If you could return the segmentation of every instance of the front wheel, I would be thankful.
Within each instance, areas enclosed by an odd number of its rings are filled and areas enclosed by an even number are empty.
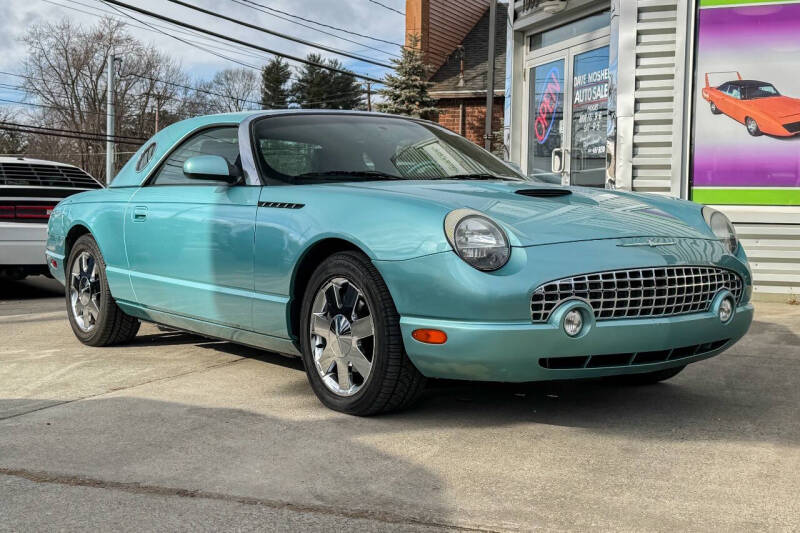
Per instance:
[[[757,123],[753,118],[747,117],[745,122],[748,133],[752,136],[756,137],[763,135]]]
[[[65,289],[69,322],[76,337],[83,343],[90,346],[102,346],[125,343],[134,338],[140,326],[139,320],[124,313],[117,305],[111,295],[106,276],[106,267],[98,246],[92,236],[84,235],[76,241],[70,252],[67,264]]]
[[[680,373],[687,365],[675,367],[646,373],[614,376],[607,379],[616,384],[623,385],[637,386],[644,385],[650,385],[670,379]]]
[[[309,381],[317,397],[329,408],[350,414],[364,416],[401,409],[411,405],[420,396],[426,380],[413,365],[405,353],[399,323],[399,317],[386,285],[372,263],[363,254],[351,252],[333,254],[321,264],[313,274],[303,299],[301,314],[302,319],[300,337],[304,364]]]

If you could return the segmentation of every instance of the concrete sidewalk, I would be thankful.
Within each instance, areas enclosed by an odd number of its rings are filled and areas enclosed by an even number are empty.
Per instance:
[[[692,366],[668,383],[643,388],[620,388],[600,383],[561,383],[518,385],[434,383],[419,406],[408,412],[364,420],[328,411],[314,398],[298,360],[144,326],[134,345],[94,350],[76,342],[62,313],[54,310],[54,298],[23,301],[0,321],[0,529],[245,530],[323,530],[353,528],[376,530],[437,530],[459,528],[486,530],[800,530],[800,306],[760,303],[751,333],[724,355]]]

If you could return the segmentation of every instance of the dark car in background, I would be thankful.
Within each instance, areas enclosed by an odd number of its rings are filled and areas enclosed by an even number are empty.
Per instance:
[[[0,276],[18,280],[30,275],[48,274],[44,249],[47,237],[47,225],[50,214],[55,205],[64,198],[80,192],[103,188],[102,184],[80,168],[63,163],[20,157],[0,157]]]

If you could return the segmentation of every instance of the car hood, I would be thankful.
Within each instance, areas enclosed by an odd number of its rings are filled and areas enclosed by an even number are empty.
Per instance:
[[[657,237],[714,239],[702,221],[700,205],[667,198],[579,187],[563,188],[536,182],[464,181],[443,181],[401,181],[340,184],[349,188],[369,189],[379,194],[412,196],[416,201],[427,200],[442,207],[444,213],[461,208],[470,208],[484,213],[510,230],[512,245],[525,246],[587,240],[639,237]],[[565,191],[570,193],[560,197],[551,194]],[[523,195],[521,191],[534,196]]]
[[[775,117],[782,118],[800,114],[800,99],[783,96],[773,97],[756,99],[749,102],[752,107],[760,111],[771,115]]]

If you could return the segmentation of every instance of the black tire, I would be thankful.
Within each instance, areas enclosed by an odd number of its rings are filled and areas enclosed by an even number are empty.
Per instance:
[[[718,108],[714,102],[711,102],[710,104],[710,108],[713,115],[719,115],[722,113]]]
[[[387,287],[377,270],[367,257],[358,252],[343,252],[334,254],[321,263],[312,276],[303,297],[301,312],[300,337],[303,361],[311,387],[321,402],[331,409],[353,415],[366,416],[407,408],[417,400],[423,391],[426,379],[414,366],[405,353],[399,322],[399,316]],[[356,393],[351,396],[342,396],[327,388],[318,370],[312,354],[310,325],[313,305],[318,292],[335,278],[344,278],[359,288],[369,308],[373,323],[372,366],[369,375]]]
[[[615,376],[607,378],[615,384],[630,386],[639,386],[650,385],[670,379],[680,373],[686,366],[686,365],[646,373]]]
[[[83,235],[75,243],[71,249],[65,270],[66,274],[65,293],[68,318],[75,336],[84,344],[96,347],[127,343],[135,337],[140,327],[140,320],[125,314],[117,305],[112,296],[106,279],[106,266],[95,240],[89,235]],[[79,326],[73,306],[71,291],[80,280],[73,277],[73,271],[76,259],[86,251],[96,263],[96,280],[90,283],[97,295],[97,305],[99,312],[87,332]]]
[[[753,118],[747,117],[745,121],[746,128],[749,134],[754,137],[757,137],[763,135],[757,123]]]

